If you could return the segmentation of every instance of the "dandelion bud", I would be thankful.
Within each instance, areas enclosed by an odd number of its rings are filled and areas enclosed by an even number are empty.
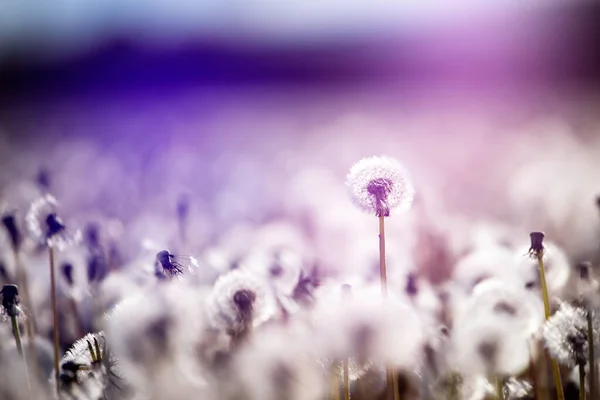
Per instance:
[[[8,284],[3,286],[2,290],[0,290],[0,294],[2,294],[2,305],[9,316],[14,317],[18,315],[19,294],[17,285],[12,284]]]
[[[19,249],[22,242],[22,237],[17,226],[16,217],[12,214],[7,214],[2,217],[2,222],[10,237],[12,246],[15,250]]]
[[[544,252],[543,240],[545,235],[541,232],[532,232],[530,233],[531,243],[530,248],[529,250],[530,254],[538,256],[536,255]]]
[[[50,189],[51,184],[50,179],[50,172],[45,168],[40,168],[36,176],[35,181],[42,190],[43,191],[48,192]]]
[[[414,273],[410,273],[409,275],[408,273],[405,289],[406,293],[411,297],[412,297],[416,296],[418,292],[417,279],[416,275]]]
[[[74,282],[73,275],[73,265],[69,263],[63,263],[61,267],[61,272],[69,286],[73,286]]]
[[[167,251],[168,250],[164,250],[157,253],[156,258],[157,262],[159,263],[162,268],[162,272],[168,276],[173,277],[183,273],[183,270],[180,264],[174,261],[174,256]]]
[[[365,158],[356,163],[350,170],[346,183],[349,189],[353,202],[360,208],[370,213],[375,213],[378,217],[390,215],[390,210],[394,208],[408,209],[412,203],[414,196],[414,189],[406,171],[402,165],[393,158],[383,156]]]
[[[100,240],[99,227],[95,224],[88,224],[85,229],[84,236],[84,240],[86,244],[90,247],[95,248],[100,246]]]
[[[579,263],[576,267],[579,273],[580,279],[583,281],[589,282],[591,278],[591,272],[592,266],[590,262],[589,261],[586,261]]]
[[[190,206],[189,197],[186,195],[181,195],[178,200],[176,209],[179,220],[182,221],[186,219],[188,217],[189,213]]]

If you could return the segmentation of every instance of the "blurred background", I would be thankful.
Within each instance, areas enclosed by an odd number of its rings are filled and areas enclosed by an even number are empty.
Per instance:
[[[66,215],[77,221],[110,218],[134,232],[167,243],[170,233],[162,221],[172,218],[182,197],[190,199],[193,218],[192,253],[241,221],[255,225],[283,217],[306,221],[308,213],[343,231],[362,215],[349,204],[343,184],[348,168],[361,157],[382,153],[399,158],[412,172],[421,200],[433,214],[459,212],[473,218],[504,221],[528,230],[544,229],[575,258],[584,258],[598,250],[596,194],[600,191],[600,112],[599,104],[600,57],[600,5],[596,2],[522,1],[484,2],[380,1],[335,0],[162,2],[129,0],[125,1],[38,3],[0,2],[0,189],[3,206],[23,209],[45,189],[56,195]]]

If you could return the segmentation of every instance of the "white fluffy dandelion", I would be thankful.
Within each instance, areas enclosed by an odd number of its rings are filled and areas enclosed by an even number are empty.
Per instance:
[[[231,334],[236,335],[263,323],[274,315],[275,309],[273,298],[266,283],[256,275],[248,271],[238,269],[221,276],[216,282],[206,304],[206,309],[209,323],[216,328],[224,330]]]
[[[407,170],[395,159],[385,156],[373,156],[361,160],[352,166],[348,174],[346,183],[354,203],[360,208],[369,213],[374,213],[378,216],[390,216],[390,209],[407,210],[412,203],[415,192]]]
[[[455,318],[451,339],[452,350],[450,356],[452,362],[462,374],[507,375],[519,374],[527,368],[530,358],[530,340],[542,325],[544,320],[539,299],[521,286],[510,281],[494,279],[489,279],[476,286],[473,293],[464,306],[459,309]]]
[[[58,204],[55,198],[50,195],[45,195],[32,203],[25,217],[27,231],[34,241],[50,246],[58,247],[59,249],[63,249],[73,243],[81,240],[81,233],[78,231],[71,233],[67,231],[62,221],[57,215],[57,210]]]
[[[562,365],[572,367],[585,364],[588,358],[588,329],[586,313],[585,309],[573,306],[566,302],[560,304],[560,309],[549,319],[545,323],[543,329],[543,336],[546,347],[551,355]],[[598,348],[600,344],[598,341],[598,321],[595,319],[593,324],[596,353],[598,355]]]

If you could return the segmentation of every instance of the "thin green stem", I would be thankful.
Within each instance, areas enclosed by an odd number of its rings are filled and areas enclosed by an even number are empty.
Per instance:
[[[540,275],[542,294],[544,304],[545,318],[548,319],[550,318],[551,312],[546,280],[544,263],[543,260],[543,251],[537,251],[536,254]],[[558,363],[555,359],[551,358],[552,367],[554,380],[557,392],[557,396],[558,400],[565,400],[564,389],[563,389],[560,371]]]
[[[26,360],[24,355],[19,326],[16,315],[11,315],[11,323],[17,349],[18,353],[21,357],[23,362],[25,376],[29,392],[31,396],[31,385],[30,385],[28,369]]]
[[[537,376],[537,371],[535,365],[531,348],[531,340],[528,345],[529,355],[529,370],[531,382],[533,388],[534,394],[534,400],[539,400],[543,399],[540,386],[537,381],[538,381]]]
[[[496,376],[495,379],[495,383],[497,398],[500,400],[504,400],[503,380],[500,376]]]
[[[580,384],[579,391],[579,400],[584,400],[586,399],[585,378],[585,363],[581,363],[578,367],[579,371],[579,386]]]
[[[18,250],[13,247],[13,254],[17,276],[17,284],[18,284],[23,298],[28,309],[28,317],[25,322],[26,332],[30,342],[33,342],[36,330],[36,326],[34,308],[30,296],[28,279],[27,274],[21,262]]]
[[[11,316],[11,320],[13,335],[14,336],[17,349],[19,355],[23,357],[23,350],[22,343],[20,335],[20,331],[18,323],[16,316],[12,315]]]
[[[587,318],[588,340],[589,376],[588,378],[589,382],[590,399],[596,399],[596,390],[597,386],[596,382],[597,378],[596,370],[595,357],[595,348],[594,344],[595,342],[593,326],[593,312],[588,305],[587,310]]]
[[[460,395],[460,391],[459,387],[460,383],[460,374],[453,372],[446,378],[446,394],[447,400],[460,400],[461,396]]]
[[[52,245],[48,246],[49,252],[50,273],[51,293],[51,300],[53,316],[53,333],[54,355],[55,383],[57,395],[59,392],[60,387],[59,376],[60,372],[59,359],[59,327],[57,303],[56,290],[55,270],[54,249]]]

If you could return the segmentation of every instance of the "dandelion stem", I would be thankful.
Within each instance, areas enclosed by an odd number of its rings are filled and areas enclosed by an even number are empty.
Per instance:
[[[387,297],[387,277],[386,266],[385,243],[384,215],[379,215],[379,242],[380,264],[380,269],[381,287],[383,298]],[[387,387],[392,388],[394,400],[399,400],[397,377],[393,368],[388,366],[387,368],[386,375]]]
[[[54,354],[54,362],[56,391],[59,392],[59,372],[60,374],[59,365],[59,327],[56,291],[55,270],[54,249],[52,245],[48,245],[49,253],[51,293],[51,298],[53,317],[53,332]]]
[[[588,340],[588,347],[589,369],[589,384],[590,398],[595,400],[596,396],[596,381],[597,377],[596,373],[595,354],[595,342],[593,326],[593,312],[588,305],[586,314],[587,318]]]
[[[544,304],[545,318],[549,320],[551,313],[550,304],[549,299],[546,280],[544,263],[543,260],[543,249],[541,250],[535,250],[535,254],[538,262],[543,300]],[[557,393],[558,400],[565,400],[564,389],[563,389],[560,371],[558,363],[555,359],[551,358],[552,369]]]
[[[349,371],[348,358],[346,357],[343,361],[343,374],[344,396],[344,400],[350,400],[350,396],[349,377]]]
[[[23,351],[23,347],[21,339],[20,331],[19,326],[16,315],[11,315],[11,321],[13,333],[18,353],[21,357],[23,362],[25,376],[29,392],[31,396],[31,388],[28,371],[27,364]]]
[[[337,363],[333,363],[331,368],[330,375],[330,387],[329,400],[340,400],[338,369],[337,371],[338,365],[335,364]]]
[[[380,264],[380,269],[381,287],[383,298],[387,297],[387,278],[386,265],[385,242],[385,234],[384,215],[379,215],[379,242]],[[393,368],[388,366],[386,373],[387,387],[392,388],[394,400],[399,400],[398,384],[397,377]]]
[[[384,220],[384,216],[379,216],[379,242],[380,264],[380,268],[381,288],[383,296],[386,297],[387,295],[387,279],[386,266],[385,243],[385,235]]]
[[[539,400],[543,399],[540,386],[537,381],[537,372],[531,349],[531,341],[528,346],[529,350],[529,367],[530,377],[534,393],[534,399]]]
[[[19,327],[16,316],[12,315],[11,316],[11,321],[13,334],[17,348],[18,354],[23,357],[23,351],[22,344]]]
[[[585,363],[581,363],[578,365],[579,373],[579,400],[584,400],[586,399],[585,378]]]
[[[18,248],[13,246],[13,254],[17,275],[17,283],[18,283],[26,305],[28,309],[28,316],[25,320],[25,328],[28,340],[27,352],[32,368],[32,372],[34,376],[38,375],[37,353],[35,343],[35,336],[36,326],[34,309],[29,292],[29,288],[27,274],[21,263]]]
[[[449,377],[446,380],[446,384],[447,400],[460,400],[460,393],[459,389],[460,381],[460,374],[453,372],[451,372]]]
[[[27,274],[22,265],[20,260],[19,253],[18,249],[13,248],[13,254],[15,265],[17,272],[17,284],[19,285],[22,296],[28,309],[28,318],[25,320],[26,332],[30,341],[33,341],[35,334],[36,329],[35,316],[33,309],[33,305],[29,293],[29,288]]]
[[[497,397],[500,400],[504,400],[503,384],[503,380],[500,376],[496,376],[495,378],[495,382]]]

